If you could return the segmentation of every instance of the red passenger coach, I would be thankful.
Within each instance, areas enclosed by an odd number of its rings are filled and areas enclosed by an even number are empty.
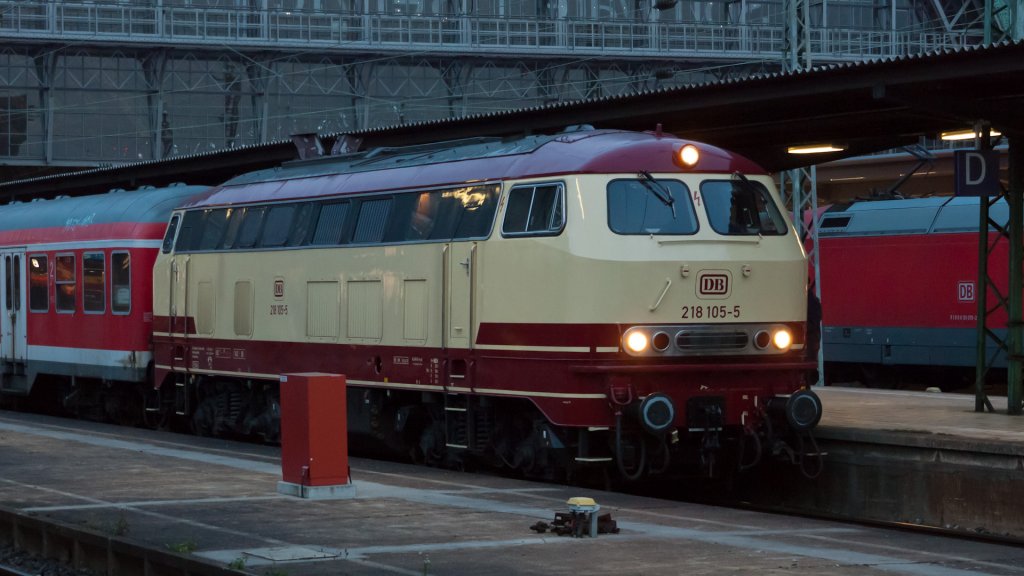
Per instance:
[[[4,308],[0,318],[0,358],[2,362],[2,393],[6,399],[32,396],[48,403],[58,402],[78,414],[134,421],[142,416],[142,386],[151,370],[152,268],[171,209],[205,188],[174,185],[170,188],[117,191],[102,195],[37,201],[0,206],[0,304]]]

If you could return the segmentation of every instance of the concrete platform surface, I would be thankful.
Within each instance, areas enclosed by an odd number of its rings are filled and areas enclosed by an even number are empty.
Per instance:
[[[938,443],[948,447],[952,444],[958,444],[972,450],[999,453],[1024,454],[1024,416],[1006,414],[1006,397],[989,397],[996,412],[975,412],[975,397],[969,394],[938,393],[833,387],[819,387],[814,390],[821,397],[824,414],[816,434],[823,439],[861,440],[882,444],[910,444],[918,445],[922,442]]]
[[[276,448],[27,415],[0,412],[0,506],[80,526],[267,576],[401,574],[410,576],[535,574],[556,575],[686,574],[830,575],[893,574],[956,576],[1024,574],[1024,549],[986,543],[700,505],[354,458],[355,499],[312,502],[278,494],[279,456]],[[532,532],[528,526],[566,510],[568,497],[590,496],[619,523],[620,534],[578,539]]]

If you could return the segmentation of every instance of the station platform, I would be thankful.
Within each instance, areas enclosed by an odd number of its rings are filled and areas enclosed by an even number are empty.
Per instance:
[[[1024,501],[1018,497],[1024,490],[1024,417],[1006,414],[1006,397],[989,397],[996,412],[974,412],[975,398],[970,394],[912,392],[854,388],[826,387],[814,389],[821,398],[825,415],[814,433],[821,451],[826,453],[824,470],[816,478],[801,478],[785,467],[772,471],[767,480],[753,485],[747,499],[762,505],[778,507],[809,514],[920,525],[977,534],[994,535],[1024,543]]]
[[[1007,398],[995,396],[988,397],[996,412],[975,412],[975,396],[970,394],[917,392],[838,387],[818,387],[813,390],[822,398],[825,413],[816,435],[823,439],[858,440],[882,444],[905,443],[916,447],[931,442],[941,445],[962,444],[967,448],[981,452],[992,451],[999,453],[1024,453],[1024,416],[1011,416],[1006,414]]]
[[[0,411],[0,538],[13,529],[24,544],[78,558],[112,557],[132,543],[150,549],[149,557],[121,560],[116,574],[248,574],[296,576],[394,574],[421,576],[432,574],[717,574],[721,573],[870,574],[879,570],[900,574],[1011,574],[1024,562],[1024,548],[1011,560],[1010,548],[993,546],[984,570],[949,568],[971,556],[960,540],[893,532],[804,517],[783,516],[356,458],[351,459],[355,498],[345,500],[305,500],[277,493],[281,473],[279,448]],[[973,396],[829,388],[819,390],[826,411],[818,436],[829,460],[818,479],[801,478],[790,465],[758,484],[772,498],[798,511],[833,514],[859,520],[887,514],[904,522],[1014,535],[1024,534],[1018,496],[1023,484],[1024,419],[998,414],[973,414]],[[569,498],[593,497],[621,532],[582,538],[534,532],[529,527],[568,511]],[[33,522],[57,522],[58,531],[33,530]],[[93,535],[67,545],[74,531]],[[971,515],[988,523],[956,523]]]

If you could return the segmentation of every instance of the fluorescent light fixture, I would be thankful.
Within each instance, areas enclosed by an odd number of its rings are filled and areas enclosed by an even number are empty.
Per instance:
[[[978,133],[973,130],[962,130],[960,131],[942,132],[940,136],[941,140],[948,141],[955,141],[973,139],[980,136],[980,133]],[[1001,133],[995,130],[990,130],[990,136],[996,137],[1001,135]]]
[[[833,152],[837,152],[845,150],[845,147],[831,144],[814,144],[812,145],[794,146],[788,147],[788,153],[793,154],[812,154]]]

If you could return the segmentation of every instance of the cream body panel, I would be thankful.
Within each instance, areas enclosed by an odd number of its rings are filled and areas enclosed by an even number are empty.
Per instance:
[[[502,238],[499,223],[487,246],[487,259],[479,266],[480,280],[481,321],[503,323],[682,323],[771,322],[804,320],[806,312],[806,260],[794,231],[784,236],[756,237],[720,235],[711,228],[702,206],[696,207],[699,229],[695,235],[619,235],[609,229],[605,190],[609,180],[636,176],[586,175],[566,180],[567,230],[557,237]],[[706,299],[699,297],[696,284],[701,270],[727,271],[731,279],[729,297]],[[683,306],[740,306],[740,315],[714,319],[709,317],[682,319]],[[679,178],[693,191],[699,186],[702,176],[654,174],[655,178]],[[771,189],[777,205],[781,205],[769,178],[754,178]]]
[[[199,336],[220,339],[249,339],[266,341],[325,342],[441,347],[441,282],[444,244],[409,244],[400,246],[290,249],[284,250],[210,252],[189,254],[189,290],[191,295],[212,290],[215,306],[202,306],[205,313],[213,309],[213,331]],[[241,312],[236,296],[238,282],[252,281],[251,334],[237,333],[240,326],[249,327],[247,319],[236,317]],[[190,296],[189,315],[194,317],[199,312],[198,299]],[[154,274],[166,274],[166,255],[162,255]],[[413,286],[410,300],[406,302],[404,288]],[[325,311],[338,315],[329,319],[322,316]],[[313,309],[309,308],[312,293]],[[330,301],[332,291],[336,301]]]

